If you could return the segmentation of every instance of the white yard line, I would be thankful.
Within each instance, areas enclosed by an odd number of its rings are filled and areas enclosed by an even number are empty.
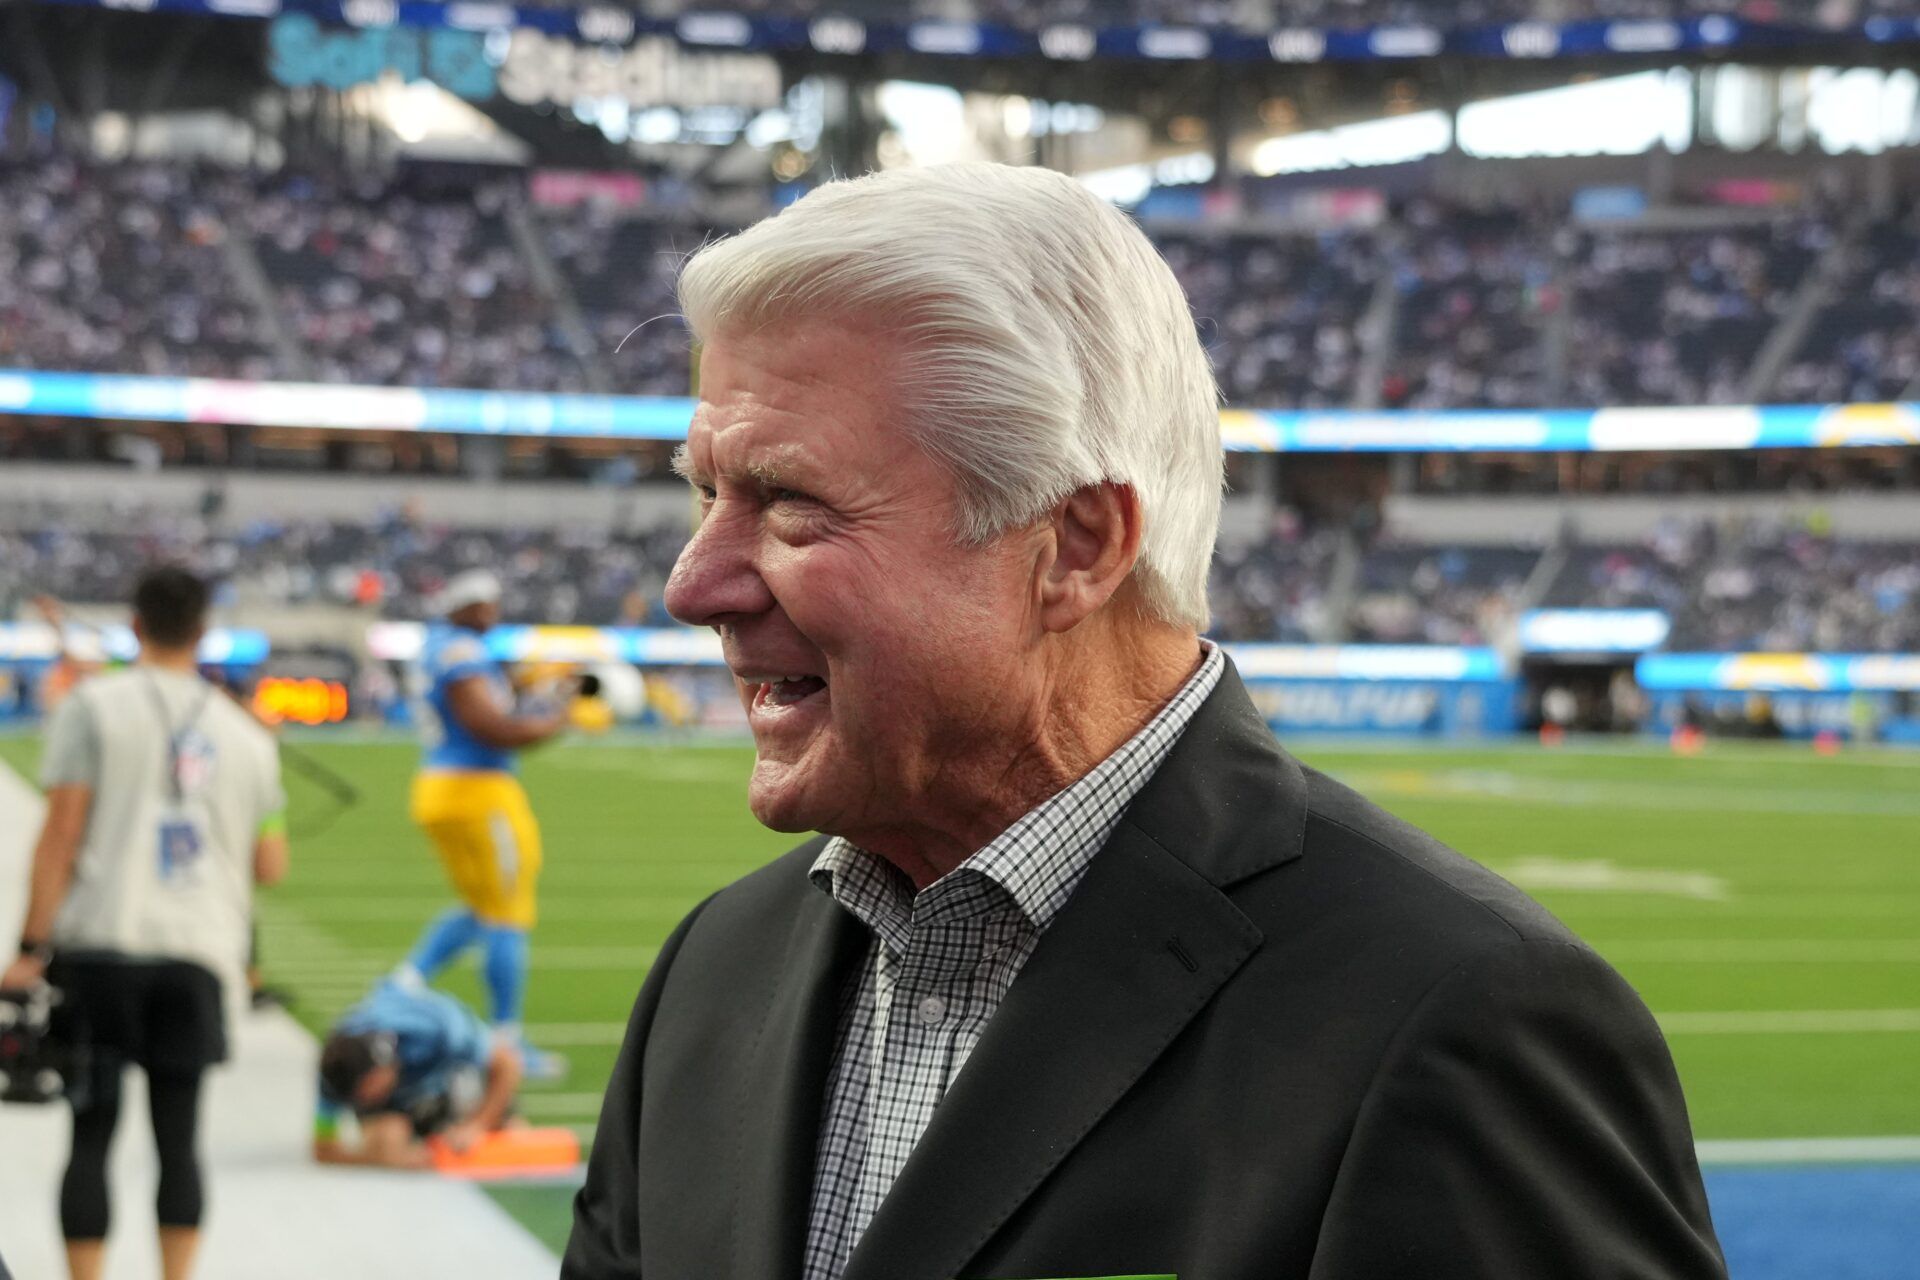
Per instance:
[[[526,1031],[529,1041],[542,1047],[616,1046],[623,1042],[627,1024],[623,1022],[595,1022],[561,1023],[527,1023]]]
[[[1696,1144],[1700,1160],[1708,1165],[1745,1165],[1920,1162],[1920,1136],[1893,1136],[1744,1140],[1703,1140]]]
[[[1749,1034],[1901,1033],[1920,1032],[1920,1008],[1889,1009],[1684,1011],[1655,1014],[1662,1031],[1670,1035]]]
[[[541,918],[573,921],[623,922],[652,917],[663,922],[663,927],[674,925],[711,886],[703,884],[683,893],[660,895],[635,886],[630,879],[608,883],[597,891],[577,889],[566,894],[540,894]],[[426,923],[457,901],[445,886],[405,894],[383,886],[377,899],[336,896],[301,900],[301,912],[310,920],[344,924],[375,923]]]
[[[1604,952],[1608,959],[1618,962],[1775,964],[1780,963],[1857,963],[1890,964],[1920,963],[1920,940],[1896,939],[1674,939],[1610,944]]]
[[[338,981],[371,980],[393,968],[403,956],[398,952],[359,952],[342,955],[310,957],[279,950],[270,944],[265,949],[266,971],[275,978],[296,983]],[[556,971],[583,972],[632,971],[637,983],[658,956],[658,947],[542,946],[536,942],[529,951],[535,972]],[[471,948],[460,963],[470,967],[479,965],[480,948]]]
[[[585,1116],[590,1118],[598,1115],[604,1094],[599,1092],[541,1092],[531,1090],[521,1093],[519,1105],[521,1110],[530,1116],[548,1117],[569,1116]]]
[[[1561,778],[1495,769],[1433,769],[1333,770],[1335,777],[1374,799],[1382,796],[1435,801],[1480,802],[1492,798],[1515,803],[1567,807],[1629,807],[1656,810],[1812,815],[1920,817],[1920,799],[1901,791],[1833,790],[1784,791],[1762,785],[1706,785]]]
[[[208,1180],[209,1219],[197,1280],[395,1280],[456,1276],[466,1280],[551,1280],[557,1259],[476,1186],[435,1176],[319,1168],[308,1158],[315,1050],[310,1036],[283,1013],[248,1016],[235,1030],[235,1061],[208,1080],[203,1146]],[[7,1263],[22,1280],[64,1275],[57,1223],[58,1185],[69,1142],[66,1109],[7,1106],[0,1109],[0,1229]],[[105,1273],[115,1280],[153,1280],[158,1275],[152,1197],[156,1174],[140,1073],[132,1072],[112,1166],[114,1223]],[[13,938],[22,904],[27,861],[42,807],[38,793],[0,764],[0,937]]]

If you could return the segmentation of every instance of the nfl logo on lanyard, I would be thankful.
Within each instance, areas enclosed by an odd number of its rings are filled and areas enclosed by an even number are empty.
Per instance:
[[[213,778],[216,759],[216,748],[211,739],[197,728],[190,727],[177,734],[174,741],[175,782],[182,797],[196,794],[206,788]]]

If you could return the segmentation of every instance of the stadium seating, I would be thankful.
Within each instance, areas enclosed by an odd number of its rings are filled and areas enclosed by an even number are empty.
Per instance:
[[[510,191],[496,185],[421,191],[367,184],[345,186],[304,176],[270,184],[239,210],[239,222],[250,233],[269,278],[280,318],[320,381],[547,391],[583,391],[587,385],[579,359],[565,344],[549,300],[541,296],[503,221]]]
[[[689,389],[689,357],[672,290],[678,264],[707,238],[726,231],[688,201],[624,210],[608,205],[536,210],[516,180],[429,168],[356,183],[295,173],[254,181],[184,168],[91,165],[58,159],[0,165],[0,367],[511,390],[676,395]],[[1756,358],[1829,248],[1840,265],[1824,306],[1773,382],[1779,398],[1820,401],[1900,396],[1920,377],[1920,213],[1905,205],[1856,234],[1816,205],[1733,222],[1584,227],[1546,206],[1468,206],[1418,198],[1377,232],[1154,221],[1147,228],[1187,293],[1228,403],[1248,407],[1461,409],[1747,402],[1765,392],[1752,384]],[[1384,342],[1362,322],[1381,301],[1393,302]]]
[[[1690,567],[1690,590],[1675,618],[1670,648],[1710,650],[1741,648],[1785,652],[1910,653],[1920,650],[1920,546],[1898,543],[1851,544],[1820,538],[1804,531],[1761,526],[1695,544],[1704,551]]]
[[[1379,268],[1372,238],[1364,234],[1289,235],[1215,234],[1155,227],[1152,236],[1187,294],[1228,402],[1251,405],[1285,405],[1304,408],[1344,407],[1352,398],[1359,351],[1356,331]]]
[[[1674,619],[1669,648],[1731,651],[1920,652],[1920,544],[1835,540],[1787,523],[1713,524],[1667,520],[1642,542],[1565,547],[1551,582],[1533,599],[1523,599],[1543,555],[1541,548],[1431,545],[1384,537],[1365,547],[1337,528],[1311,525],[1280,507],[1267,528],[1223,540],[1212,574],[1213,636],[1229,641],[1498,645],[1509,640],[1521,605],[1563,608],[1655,608]],[[666,577],[686,537],[683,520],[624,533],[593,527],[462,528],[393,515],[377,522],[270,521],[222,529],[197,518],[158,512],[120,512],[112,522],[62,518],[43,510],[0,518],[0,580],[80,602],[123,602],[140,567],[162,558],[188,564],[222,582],[222,600],[270,605],[321,604],[358,607],[390,619],[428,617],[433,595],[454,572],[484,564],[502,575],[507,621],[592,625],[671,625],[661,600]],[[1350,590],[1339,587],[1343,544],[1360,555]]]
[[[582,211],[543,219],[546,246],[556,266],[564,273],[577,298],[597,356],[617,393],[644,395],[685,395],[689,380],[689,356],[676,315],[675,283],[680,262],[714,230],[695,218],[621,218],[604,209],[590,207]],[[664,323],[668,341],[646,331],[651,322]]]
[[[195,519],[147,515],[110,530],[59,521],[0,532],[0,576],[78,602],[125,602],[139,570],[159,559],[184,563],[223,583],[223,599],[266,604],[326,604],[360,606],[385,617],[428,617],[433,596],[454,572],[483,565],[499,573],[504,583],[503,611],[508,621],[593,625],[661,625],[670,621],[659,603],[666,575],[685,537],[684,525],[620,537],[603,530],[459,529],[418,524],[396,517],[375,526],[330,522],[265,522],[219,532]]]
[[[1759,348],[1817,254],[1833,236],[1831,226],[1818,218],[1791,218],[1767,225],[1694,232],[1605,231],[1593,233],[1576,257],[1568,393],[1563,403],[1603,405],[1734,403],[1746,399],[1745,377]]]
[[[223,196],[232,193],[231,180],[185,168],[145,164],[102,168],[56,158],[0,162],[0,367],[174,375],[273,377],[279,372],[260,338],[257,316],[236,291],[221,251]]]
[[[1656,608],[1672,612],[1685,606],[1688,588],[1685,580],[1654,547],[1628,544],[1572,547],[1545,595],[1542,603],[1553,608]]]
[[[1850,254],[1846,271],[1833,287],[1832,299],[1810,328],[1809,339],[1779,381],[1774,399],[1818,403],[1911,399],[1920,388],[1920,217],[1910,208],[1901,216],[1874,224]]]
[[[1543,341],[1545,315],[1559,306],[1555,266],[1550,253],[1553,221],[1510,208],[1483,213],[1422,202],[1407,210],[1408,240],[1396,265],[1400,291],[1395,362],[1381,397],[1387,406],[1425,409],[1538,407],[1552,401],[1545,380]]]
[[[1348,639],[1365,643],[1406,643],[1481,646],[1501,641],[1515,619],[1521,591],[1539,558],[1538,549],[1517,548],[1402,546],[1388,544],[1374,547],[1363,561],[1359,589],[1352,607]]]
[[[1340,544],[1338,533],[1328,528],[1310,532],[1283,510],[1266,538],[1223,542],[1215,558],[1210,589],[1215,637],[1228,641],[1305,643],[1326,638],[1334,621],[1328,615],[1328,593]]]

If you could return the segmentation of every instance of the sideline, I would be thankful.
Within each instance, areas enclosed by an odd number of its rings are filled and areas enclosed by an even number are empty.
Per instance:
[[[466,1280],[551,1280],[559,1268],[555,1257],[475,1185],[419,1174],[316,1167],[306,1156],[312,1115],[313,1039],[288,1015],[273,1011],[249,1016],[235,1030],[235,1059],[208,1080],[202,1143],[208,1175],[208,1223],[195,1280],[417,1280],[421,1277],[458,1276]],[[66,1109],[0,1106],[0,1235],[8,1265],[24,1280],[64,1275],[57,1224],[57,1193],[68,1144]],[[105,1272],[116,1280],[158,1280],[152,1191],[156,1177],[142,1076],[132,1072],[111,1165],[114,1224]],[[43,807],[37,791],[0,762],[0,937],[10,945],[22,914],[27,861]]]

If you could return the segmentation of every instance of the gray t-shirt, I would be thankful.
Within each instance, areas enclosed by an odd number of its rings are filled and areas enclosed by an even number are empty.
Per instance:
[[[245,968],[249,940],[254,843],[265,822],[284,808],[276,744],[271,735],[237,704],[198,676],[142,666],[85,680],[59,707],[47,729],[41,772],[43,788],[82,784],[92,790],[85,834],[70,890],[56,919],[52,940],[57,948],[110,950],[136,958],[192,960],[214,971],[233,992]]]

